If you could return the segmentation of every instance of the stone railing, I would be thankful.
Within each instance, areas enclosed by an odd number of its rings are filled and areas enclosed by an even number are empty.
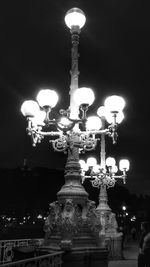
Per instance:
[[[14,257],[14,251],[13,253],[14,248],[23,247],[27,247],[32,246],[36,248],[37,247],[43,244],[44,239],[17,239],[15,240],[1,240],[0,243],[0,264],[7,263],[12,261]]]
[[[62,265],[62,256],[63,252],[56,252],[58,253],[54,253],[45,255],[32,258],[18,261],[4,264],[1,266],[6,267],[38,267],[46,267],[50,266],[55,267],[61,267]]]

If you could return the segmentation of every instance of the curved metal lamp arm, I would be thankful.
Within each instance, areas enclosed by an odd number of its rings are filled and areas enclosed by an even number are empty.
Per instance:
[[[113,175],[111,176],[115,179],[122,179],[123,180],[123,184],[126,184],[126,180],[127,176],[126,173],[122,175],[117,175],[119,176],[115,175]]]
[[[42,139],[46,136],[59,136],[60,138],[56,141],[52,140],[52,144],[54,149],[57,151],[61,151],[66,152],[66,144],[64,143],[64,139],[62,139],[62,136],[67,136],[73,129],[76,124],[85,124],[86,119],[85,118],[81,119],[72,119],[68,117],[69,115],[69,111],[62,110],[60,114],[64,114],[71,123],[67,126],[63,125],[59,120],[53,119],[52,120],[48,119],[45,122],[46,125],[36,125],[32,120],[32,118],[27,118],[28,122],[27,132],[31,137],[33,146],[36,146],[36,144],[41,142]],[[116,132],[116,125],[114,128],[112,126],[107,129],[86,131],[79,131],[80,138],[79,147],[80,147],[82,152],[89,151],[90,151],[96,148],[98,138],[96,138],[96,135],[102,135],[104,134],[112,136],[114,141],[116,140],[115,138],[117,133]],[[42,130],[43,126],[47,127],[51,125],[55,125],[55,127],[59,130],[57,131],[44,131]]]
[[[102,170],[104,169],[100,169],[99,173],[94,173],[92,170],[91,173],[89,175],[85,175],[85,173],[83,170],[82,177],[82,184],[85,180],[86,179],[91,179],[91,184],[92,182],[93,187],[98,187],[98,188],[102,185],[106,185],[109,189],[109,187],[113,187],[115,184],[117,179],[122,179],[124,184],[126,183],[126,177],[127,179],[126,171],[124,170],[122,175],[116,175],[111,173],[107,173]]]

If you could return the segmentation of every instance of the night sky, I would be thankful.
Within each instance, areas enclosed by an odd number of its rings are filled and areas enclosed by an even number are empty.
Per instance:
[[[21,103],[27,99],[35,99],[39,88],[53,88],[59,93],[59,102],[56,108],[56,113],[61,108],[69,108],[69,97],[71,50],[70,33],[64,22],[65,13],[72,7],[79,7],[84,11],[87,21],[80,34],[79,59],[79,85],[90,87],[94,90],[96,99],[88,114],[96,113],[97,108],[103,104],[106,97],[113,94],[119,94],[126,99],[125,118],[119,128],[119,134],[118,143],[114,147],[109,140],[106,147],[108,156],[115,156],[117,160],[124,157],[129,158],[131,166],[126,187],[134,193],[150,194],[149,164],[150,160],[149,149],[149,103],[150,73],[150,41],[149,34],[150,30],[149,1],[129,0],[124,1],[116,0],[75,1],[53,0],[0,0],[0,92],[1,96],[0,107],[0,168],[15,168],[22,166],[24,158],[28,159],[28,163],[31,167],[38,166],[53,168],[58,167],[58,161],[60,170],[64,167],[66,156],[53,151],[48,139],[36,148],[32,148],[30,140],[26,133],[26,122],[20,111]],[[98,158],[98,148],[95,153]]]

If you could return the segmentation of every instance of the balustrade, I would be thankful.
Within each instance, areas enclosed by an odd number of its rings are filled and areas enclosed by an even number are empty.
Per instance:
[[[36,248],[36,247],[41,246],[44,240],[42,239],[17,239],[15,240],[1,240],[0,243],[0,264],[7,263],[7,262],[11,262],[13,260],[14,254],[13,249],[19,247],[27,247],[32,246]]]

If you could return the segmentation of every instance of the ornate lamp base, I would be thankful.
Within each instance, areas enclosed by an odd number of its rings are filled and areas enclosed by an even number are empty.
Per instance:
[[[83,203],[78,203],[73,199],[69,198],[62,202],[58,201],[50,204],[50,212],[47,218],[44,229],[46,233],[44,245],[49,247],[49,248],[58,250],[61,249],[66,250],[70,250],[74,248],[85,247],[98,247],[98,234],[100,230],[100,222],[97,216],[94,201],[85,200],[83,206]]]

